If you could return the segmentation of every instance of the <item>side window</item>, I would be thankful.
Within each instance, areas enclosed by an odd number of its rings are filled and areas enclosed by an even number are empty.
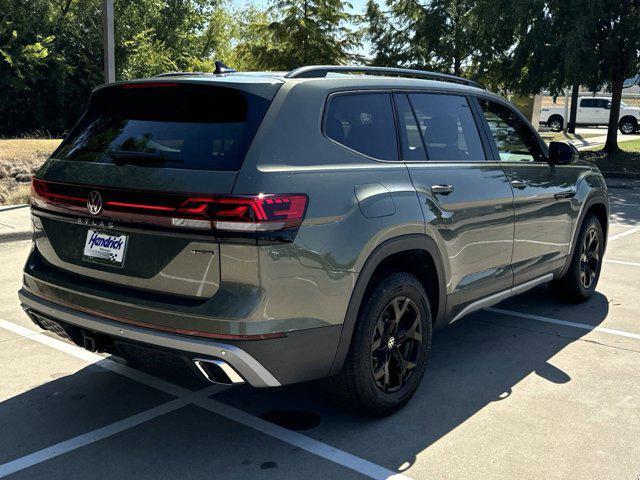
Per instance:
[[[426,160],[427,158],[421,135],[412,109],[406,94],[395,94],[394,97],[398,118],[398,125],[401,145],[402,149],[402,158],[405,160]]]
[[[607,109],[611,109],[611,101],[604,99],[599,99],[598,101],[598,105],[596,105],[600,108]]]
[[[537,137],[522,119],[513,111],[509,108],[494,102],[483,99],[478,99],[483,111],[499,153],[500,161],[518,161],[523,162],[544,161],[544,155],[541,146]]]
[[[486,159],[475,121],[467,100],[464,96],[439,94],[417,93],[409,95],[424,143],[428,159],[436,161],[482,161]]]
[[[591,108],[595,107],[593,99],[582,99],[580,103],[580,106],[584,108]]]
[[[355,151],[374,158],[385,160],[398,160],[398,153],[392,104],[390,94],[383,93],[341,94],[331,96],[324,121],[325,136]]]

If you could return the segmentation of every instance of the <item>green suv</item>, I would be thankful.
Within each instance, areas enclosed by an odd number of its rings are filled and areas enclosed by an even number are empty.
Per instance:
[[[128,357],[132,345],[165,350],[184,357],[210,382],[270,387],[323,378],[333,396],[369,415],[386,415],[398,410],[412,397],[425,371],[433,331],[476,311],[541,284],[553,283],[553,291],[575,302],[590,298],[598,281],[608,230],[608,197],[604,179],[595,166],[579,161],[574,147],[558,142],[547,147],[524,117],[507,102],[470,81],[458,77],[421,71],[370,67],[310,66],[283,73],[168,74],[151,79],[105,85],[94,91],[85,114],[34,178],[32,188],[33,250],[25,266],[21,303],[35,323],[88,349]]]

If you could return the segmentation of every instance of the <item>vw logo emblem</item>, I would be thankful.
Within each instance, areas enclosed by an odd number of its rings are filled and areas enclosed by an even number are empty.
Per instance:
[[[94,215],[98,215],[101,212],[103,205],[102,197],[98,191],[91,191],[88,197],[87,202],[87,208],[90,213]]]

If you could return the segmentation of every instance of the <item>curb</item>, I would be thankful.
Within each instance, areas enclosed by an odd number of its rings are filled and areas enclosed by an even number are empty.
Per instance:
[[[6,243],[15,241],[30,240],[32,237],[32,233],[29,229],[29,231],[19,231],[2,234],[0,234],[0,243]]]
[[[3,212],[10,212],[16,210],[28,208],[29,204],[19,204],[17,205],[8,205],[0,206],[0,223],[9,228],[8,230],[4,229],[0,234],[0,243],[5,243],[15,241],[31,240],[32,235],[31,226],[31,222],[29,219],[26,224],[22,221],[17,222],[9,221],[7,222],[3,221]],[[13,226],[16,222],[20,227],[16,228]],[[12,213],[7,213],[8,215],[12,215]],[[26,213],[28,216],[28,210]]]

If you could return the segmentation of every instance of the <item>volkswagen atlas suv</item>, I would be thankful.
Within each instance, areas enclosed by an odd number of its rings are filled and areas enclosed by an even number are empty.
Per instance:
[[[211,382],[270,387],[323,378],[332,396],[371,416],[396,412],[412,397],[425,371],[433,332],[469,314],[542,284],[552,283],[554,292],[572,301],[586,301],[596,289],[607,238],[608,200],[605,182],[595,165],[579,161],[572,145],[553,142],[548,148],[525,118],[509,103],[469,80],[431,72],[369,67],[306,66],[286,73],[175,74],[102,86],[92,93],[87,111],[33,179],[31,207],[34,239],[19,296],[33,322],[88,349],[127,357],[131,346],[163,350],[185,358]]]

